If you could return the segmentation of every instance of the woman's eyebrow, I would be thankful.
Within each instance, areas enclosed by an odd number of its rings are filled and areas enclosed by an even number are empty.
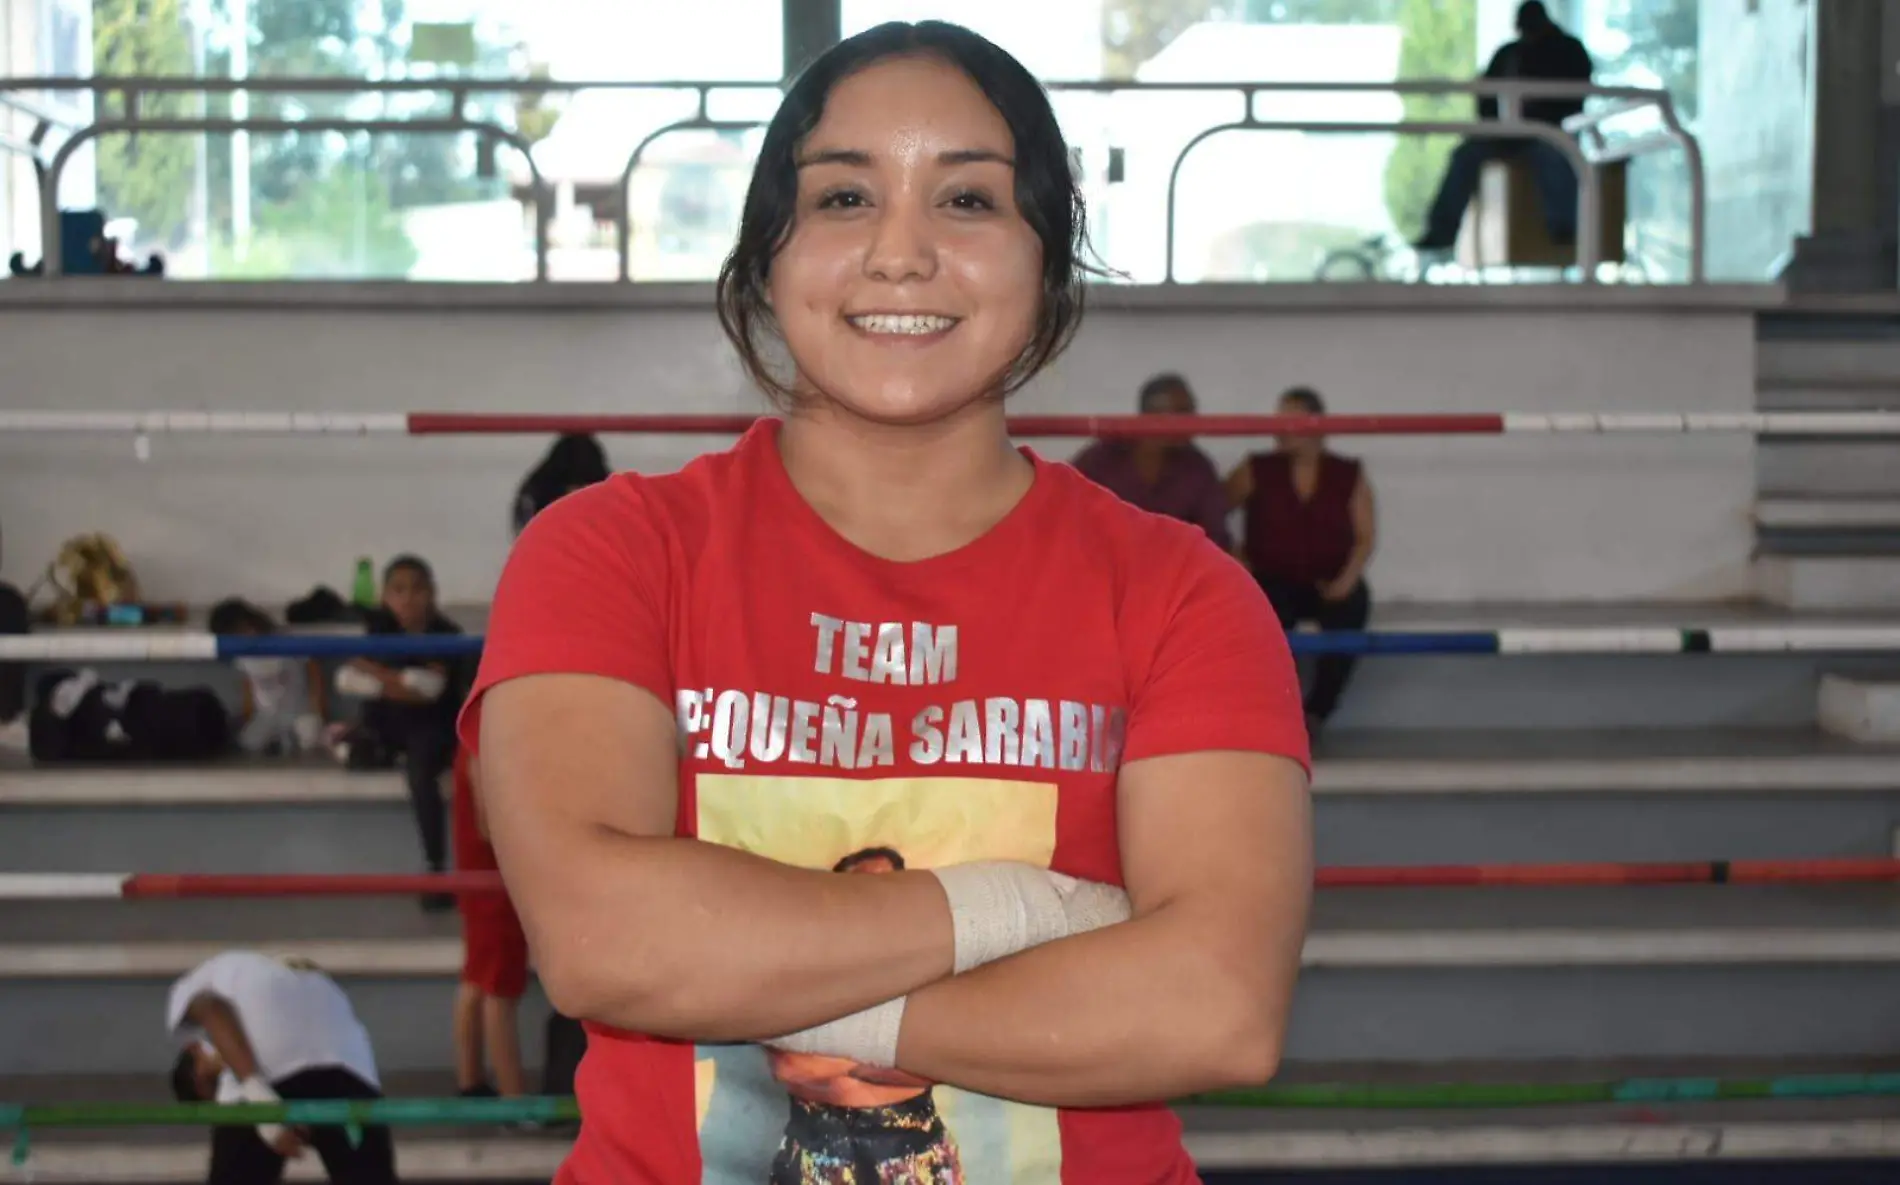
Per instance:
[[[799,157],[794,166],[800,169],[822,165],[839,165],[861,168],[871,167],[873,160],[872,153],[859,149],[836,148],[818,150]],[[989,149],[972,148],[949,150],[939,153],[937,158],[938,164],[951,165],[975,163],[996,163],[1015,168],[1015,162],[1009,155]]]

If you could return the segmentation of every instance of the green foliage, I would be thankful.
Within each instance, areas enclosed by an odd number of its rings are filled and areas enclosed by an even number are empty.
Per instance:
[[[414,264],[418,256],[404,229],[400,213],[392,209],[382,180],[355,161],[329,168],[321,177],[299,187],[287,200],[258,206],[253,236],[241,260],[227,242],[219,244],[213,255],[213,274],[225,277],[319,279],[402,278]]]
[[[99,200],[108,217],[136,218],[142,242],[169,246],[178,243],[185,229],[197,157],[197,138],[173,133],[153,133],[140,136],[111,135],[95,141]],[[192,57],[179,0],[93,0],[94,72],[104,75],[191,75]],[[147,96],[142,112],[149,116],[192,114],[193,101],[189,95]]]
[[[1398,74],[1401,80],[1467,80],[1477,73],[1476,0],[1402,0],[1398,19],[1403,37]],[[1395,228],[1408,237],[1422,233],[1427,211],[1457,137],[1406,135],[1399,137],[1388,160],[1385,176],[1385,201]],[[1404,99],[1404,117],[1408,122],[1468,118],[1474,109],[1471,97],[1462,95],[1438,96],[1407,95]]]
[[[1642,70],[1654,74],[1674,100],[1678,112],[1686,121],[1696,118],[1699,81],[1698,66],[1699,0],[1649,0],[1645,3],[1612,10],[1606,23],[1629,37],[1629,45],[1619,56],[1598,60],[1598,80],[1622,80]]]

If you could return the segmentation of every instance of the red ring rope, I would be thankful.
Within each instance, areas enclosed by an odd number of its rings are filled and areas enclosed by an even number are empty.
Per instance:
[[[1174,435],[1227,436],[1410,434],[1495,435],[1505,432],[1505,416],[1497,413],[1457,414],[1284,416],[1274,415],[1038,415],[1010,417],[1009,428],[1012,436],[1071,438]],[[731,435],[745,432],[759,417],[739,414],[481,414],[414,412],[407,417],[410,435],[614,433]]]
[[[1522,863],[1515,864],[1328,867],[1317,870],[1316,888],[1572,887],[1614,885],[1805,884],[1900,883],[1900,858],[1848,859],[1708,861],[1648,863]],[[425,875],[289,874],[259,875],[182,874],[138,874],[125,877],[118,896],[128,899],[271,897],[389,896],[431,893],[470,895],[499,891],[500,878],[492,873],[471,872]]]

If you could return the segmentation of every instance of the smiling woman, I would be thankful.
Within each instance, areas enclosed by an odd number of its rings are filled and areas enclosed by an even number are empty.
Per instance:
[[[493,843],[552,999],[593,1026],[577,1087],[586,1121],[563,1182],[870,1182],[1175,1185],[1195,1179],[1175,1117],[1154,1099],[1268,1079],[1276,1068],[1298,963],[1311,875],[1305,739],[1292,663],[1274,613],[1244,571],[1193,526],[1147,514],[1008,440],[1003,400],[1057,355],[1076,331],[1083,216],[1047,97],[1019,63],[967,29],[931,22],[880,26],[836,46],[796,82],[768,132],[720,290],[720,316],[747,367],[784,414],[672,476],[623,475],[566,497],[523,532],[495,598],[482,671],[461,727],[480,764]]]

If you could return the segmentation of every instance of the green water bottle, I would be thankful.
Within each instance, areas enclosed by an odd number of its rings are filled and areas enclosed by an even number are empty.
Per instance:
[[[372,562],[369,557],[360,557],[356,563],[352,595],[354,604],[359,608],[367,610],[375,608],[379,601]]]

